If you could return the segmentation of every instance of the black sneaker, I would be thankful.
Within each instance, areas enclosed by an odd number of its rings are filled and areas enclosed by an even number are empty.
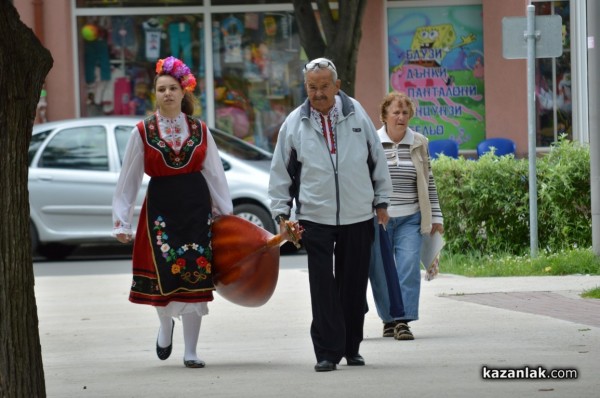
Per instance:
[[[414,340],[414,336],[410,330],[408,324],[403,322],[398,322],[394,329],[394,338],[397,340]]]

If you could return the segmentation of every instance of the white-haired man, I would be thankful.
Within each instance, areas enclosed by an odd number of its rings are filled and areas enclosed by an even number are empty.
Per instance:
[[[304,230],[302,241],[307,253],[312,312],[311,336],[317,361],[316,372],[335,370],[343,356],[351,367],[366,364],[358,349],[362,341],[368,281],[370,252],[374,234],[373,215],[375,210],[380,223],[386,224],[388,219],[387,206],[392,187],[384,153],[372,121],[359,103],[341,90],[336,68],[330,59],[318,58],[306,64],[303,70],[308,99],[288,115],[280,130],[271,167],[269,190],[272,214],[281,227],[290,214],[293,201],[296,205],[296,216]]]

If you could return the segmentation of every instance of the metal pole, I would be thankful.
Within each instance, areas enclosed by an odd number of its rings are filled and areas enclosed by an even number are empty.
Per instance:
[[[527,44],[527,84],[528,88],[527,92],[528,106],[528,148],[529,170],[529,185],[530,219],[530,252],[531,258],[536,258],[538,254],[538,231],[537,208],[537,188],[536,165],[536,124],[535,101],[535,49],[537,37],[535,30],[535,6],[527,5],[527,30],[526,34]]]
[[[599,93],[598,85],[600,85],[600,80],[597,72],[600,67],[600,52],[598,47],[600,44],[600,30],[598,26],[597,20],[600,15],[600,6],[596,0],[587,0],[587,26],[588,72],[588,98],[589,110],[588,114],[589,122],[590,160],[591,206],[592,224],[592,247],[595,254],[600,257],[600,124],[598,114],[598,110],[600,106]]]

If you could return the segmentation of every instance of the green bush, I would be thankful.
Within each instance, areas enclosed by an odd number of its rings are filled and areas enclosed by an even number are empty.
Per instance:
[[[550,153],[543,157],[537,162],[538,193],[538,233],[540,241],[540,247],[552,249],[566,248],[574,246],[585,247],[591,246],[591,209],[590,186],[590,156],[588,147],[562,139],[551,149]]]
[[[446,249],[453,253],[475,252],[484,253],[503,253],[524,254],[530,249],[529,178],[529,159],[516,159],[512,156],[496,156],[491,152],[474,161],[463,158],[454,159],[443,156],[433,161],[432,165],[444,218]],[[576,246],[591,247],[590,163],[589,148],[562,138],[548,153],[538,158],[536,162],[538,197],[538,238],[540,250],[554,251]]]

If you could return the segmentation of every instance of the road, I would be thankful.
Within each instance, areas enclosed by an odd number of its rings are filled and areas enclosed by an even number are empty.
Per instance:
[[[59,261],[48,260],[38,255],[34,255],[34,272],[35,276],[61,276],[94,275],[127,274],[131,272],[131,255],[132,245],[83,245],[79,247],[70,255],[66,259]],[[293,258],[302,257],[301,261],[281,261],[280,264],[282,269],[293,267],[306,266],[304,254],[302,250],[298,252],[287,252],[282,254],[281,258]]]

